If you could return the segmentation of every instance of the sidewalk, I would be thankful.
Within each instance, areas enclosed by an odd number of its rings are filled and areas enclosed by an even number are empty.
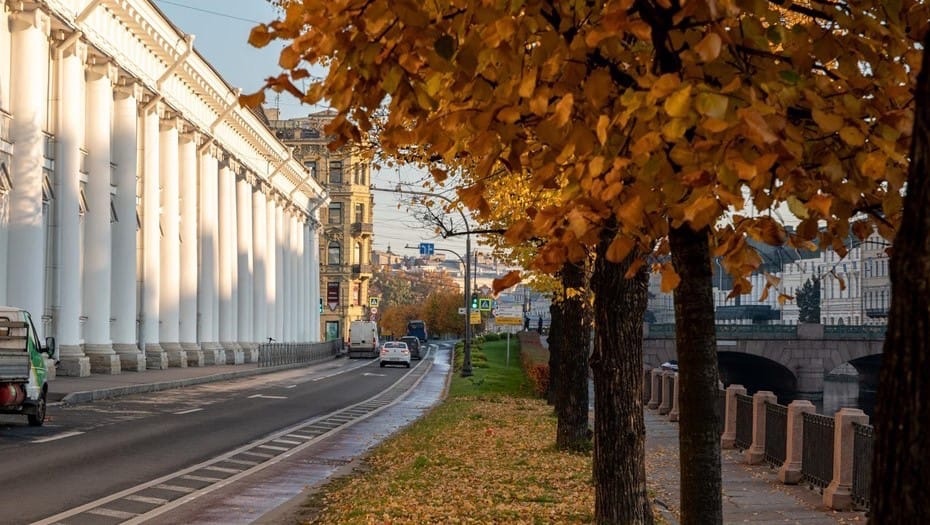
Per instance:
[[[307,367],[333,362],[334,358],[314,362],[261,368],[255,363],[232,365],[215,365],[200,367],[170,368],[163,370],[148,370],[141,372],[125,371],[119,374],[94,374],[84,377],[74,377],[58,376],[49,382],[48,403],[53,406],[59,403],[81,403],[133,394],[151,392],[195,385],[204,383],[224,381],[296,368]]]
[[[802,486],[789,486],[779,483],[774,472],[767,464],[750,466],[742,463],[740,454],[734,450],[722,450],[722,458],[724,523],[783,524],[819,525],[862,522],[867,521],[863,512],[835,512],[824,507],[819,493]],[[671,523],[677,523],[680,510],[680,472],[678,446],[678,425],[650,410],[645,410],[646,434],[646,465],[648,486],[653,493],[657,510]]]

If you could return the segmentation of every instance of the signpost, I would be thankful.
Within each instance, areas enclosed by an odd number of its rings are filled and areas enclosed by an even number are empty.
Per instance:
[[[480,311],[471,311],[470,314],[470,324],[475,325],[480,325],[481,323],[481,316]]]
[[[434,255],[435,248],[433,243],[419,243],[419,255],[425,255],[429,256]]]

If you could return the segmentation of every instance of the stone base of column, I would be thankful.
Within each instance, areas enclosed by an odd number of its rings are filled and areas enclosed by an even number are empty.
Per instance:
[[[119,356],[114,351],[112,345],[108,344],[97,345],[85,344],[84,351],[90,360],[91,368],[91,372],[95,374],[106,374],[111,375],[120,374],[122,370]]]
[[[158,343],[147,343],[145,346],[145,351],[146,369],[163,370],[167,369],[169,365],[167,354]]]
[[[204,358],[204,366],[220,365],[225,364],[225,353],[220,344],[215,342],[206,342],[201,345]]]
[[[113,348],[120,360],[121,369],[125,371],[143,372],[146,368],[146,361],[145,356],[138,348],[135,344],[125,344],[114,343]]]
[[[170,350],[166,352],[168,356],[169,367],[176,368],[186,368],[188,365],[188,359],[187,352],[183,350]]]
[[[790,485],[798,484],[802,478],[801,465],[799,464],[790,464],[786,462],[778,471],[777,476],[780,482]]]
[[[677,406],[673,406],[673,409],[669,412],[668,417],[669,421],[671,422],[675,422],[679,421],[679,412]]]
[[[824,505],[831,509],[840,511],[852,509],[853,505],[851,494],[851,487],[840,484],[834,480],[824,491],[823,496],[823,501]]]
[[[751,446],[750,448],[743,453],[744,462],[751,465],[759,464],[764,461],[764,451]]]
[[[200,367],[204,366],[204,354],[200,347],[200,345],[196,343],[181,343],[182,349],[187,353],[187,367]]]
[[[731,449],[735,448],[735,434],[729,435],[725,432],[721,437],[721,449]]]
[[[91,366],[90,359],[84,354],[80,346],[72,345],[62,345],[59,347],[60,357],[60,361],[57,367],[57,374],[70,377],[85,377],[91,375]]]
[[[225,352],[225,363],[228,364],[233,365],[244,364],[244,352],[240,349],[226,349]]]
[[[258,352],[257,345],[253,343],[246,343],[240,342],[239,344],[243,351],[244,357],[244,363],[254,363],[258,361]]]

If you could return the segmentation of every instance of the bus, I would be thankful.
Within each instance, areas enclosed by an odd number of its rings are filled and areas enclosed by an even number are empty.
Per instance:
[[[424,346],[427,342],[428,334],[425,322],[421,320],[412,320],[408,322],[407,327],[406,335],[417,337]]]

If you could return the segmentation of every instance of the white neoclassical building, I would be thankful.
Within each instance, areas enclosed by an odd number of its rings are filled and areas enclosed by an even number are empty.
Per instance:
[[[147,0],[0,0],[0,303],[26,307],[40,323],[39,333],[55,337],[63,355],[57,373],[76,375],[254,360],[257,344],[270,338],[280,341],[319,341],[318,211],[328,200],[320,186],[256,115],[238,105],[237,94],[193,48],[193,36],[180,32]]]

